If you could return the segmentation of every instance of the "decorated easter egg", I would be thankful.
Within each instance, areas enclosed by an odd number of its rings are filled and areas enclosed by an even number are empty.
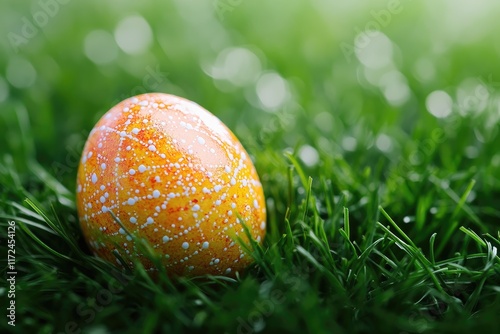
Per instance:
[[[106,113],[91,131],[84,148],[77,176],[77,206],[80,223],[85,240],[94,254],[117,265],[123,265],[121,258],[132,268],[136,259],[152,272],[159,269],[138,243],[145,241],[158,257],[169,275],[191,276],[207,274],[232,276],[252,262],[241,243],[250,244],[245,231],[245,224],[254,240],[261,242],[265,236],[266,222],[265,199],[260,181],[251,159],[237,138],[220,120],[199,105],[185,99],[163,93],[152,93],[137,96],[124,100]]]

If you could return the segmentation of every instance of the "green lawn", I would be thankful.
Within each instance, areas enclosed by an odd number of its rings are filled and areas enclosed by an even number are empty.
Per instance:
[[[500,5],[495,1],[398,1],[182,0],[141,3],[134,1],[4,0],[0,5],[0,257],[2,263],[0,333],[339,333],[495,333],[499,331],[500,301],[500,132],[500,47],[498,15]],[[191,99],[217,115],[237,135],[253,159],[266,192],[268,219],[267,236],[262,246],[254,248],[255,263],[236,278],[214,277],[152,281],[142,269],[124,273],[92,256],[82,238],[75,206],[75,180],[80,155],[90,130],[105,111],[124,98],[149,91],[167,92]],[[9,325],[9,305],[15,300],[15,327]],[[15,299],[10,283],[15,279]]]

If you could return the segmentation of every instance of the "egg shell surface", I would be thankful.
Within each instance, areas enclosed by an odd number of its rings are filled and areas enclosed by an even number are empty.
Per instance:
[[[265,236],[266,224],[266,210],[263,190],[253,163],[237,138],[219,119],[197,104],[176,96],[160,93],[152,93],[137,96],[124,100],[106,113],[92,130],[84,147],[77,175],[77,207],[84,238],[94,254],[115,264],[121,265],[113,252],[117,252],[132,267],[134,258],[139,260],[147,270],[153,272],[158,270],[136,244],[137,240],[144,239],[160,257],[169,275],[192,276],[208,274],[232,276],[252,262],[235,238],[247,240],[242,222],[248,227],[254,239],[261,242]]]

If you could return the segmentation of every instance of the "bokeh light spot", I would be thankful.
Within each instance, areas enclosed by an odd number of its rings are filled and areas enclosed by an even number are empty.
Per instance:
[[[391,105],[396,106],[400,106],[407,102],[410,97],[410,90],[408,86],[407,81],[403,74],[396,70],[394,70],[387,73],[382,76],[379,83],[386,99]]]
[[[136,15],[127,17],[119,22],[115,30],[115,38],[118,45],[125,53],[132,54],[139,54],[145,52],[151,44],[153,33],[148,23],[142,16]]]
[[[330,113],[326,112],[321,112],[314,117],[314,121],[316,126],[323,131],[328,133],[328,132],[332,131],[333,127],[333,123],[334,121],[333,117]]]
[[[317,150],[313,147],[309,145],[303,145],[300,149],[298,154],[300,159],[304,162],[304,164],[310,167],[312,167],[318,164],[319,160],[319,154]]]
[[[342,148],[346,151],[355,151],[357,147],[357,139],[353,137],[349,136],[347,136],[343,138],[341,144]]]
[[[392,141],[392,140],[388,135],[384,134],[380,134],[377,138],[375,144],[378,149],[383,152],[389,152],[391,151],[393,146]]]
[[[438,118],[444,118],[450,115],[452,111],[453,102],[450,95],[443,91],[439,90],[433,92],[427,96],[426,101],[426,106],[428,111],[434,116]]]
[[[259,79],[256,86],[256,91],[259,98],[265,110],[273,112],[280,108],[286,101],[288,94],[287,82],[279,75],[273,72],[269,72],[262,75]]]
[[[115,41],[113,37],[109,32],[102,30],[94,30],[89,33],[85,38],[84,43],[84,51],[86,56],[93,62],[99,65],[110,63],[116,59],[118,55],[118,49],[116,45]]]
[[[358,59],[361,63],[367,67],[376,69],[384,67],[392,63],[393,49],[393,45],[390,39],[386,35],[379,31],[373,32],[364,32],[358,35],[355,39],[355,52]]]
[[[216,79],[229,81],[232,84],[236,86],[243,87],[254,83],[261,73],[261,63],[259,58],[251,51],[245,48],[241,48],[228,48],[220,52],[214,64],[206,69],[207,74]]]
[[[10,84],[17,88],[27,88],[33,85],[36,79],[37,75],[36,71],[32,64],[27,60],[23,58],[12,58],[8,63],[6,71],[6,78]]]

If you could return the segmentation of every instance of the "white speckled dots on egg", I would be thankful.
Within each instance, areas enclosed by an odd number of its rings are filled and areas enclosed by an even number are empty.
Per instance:
[[[238,213],[250,229],[254,238],[260,242],[264,237],[266,226],[266,212],[263,190],[253,164],[241,144],[220,120],[195,103],[172,95],[154,93],[137,96],[123,101],[105,114],[91,132],[84,149],[77,176],[77,205],[82,229],[88,244],[95,254],[116,264],[116,259],[112,252],[116,249],[124,259],[138,258],[148,270],[156,270],[134,245],[134,239],[127,232],[144,239],[162,256],[168,273],[178,275],[200,275],[204,274],[231,275],[247,266],[252,260],[235,241],[236,235],[246,239]],[[126,231],[113,219],[110,211],[115,214],[125,227]]]

